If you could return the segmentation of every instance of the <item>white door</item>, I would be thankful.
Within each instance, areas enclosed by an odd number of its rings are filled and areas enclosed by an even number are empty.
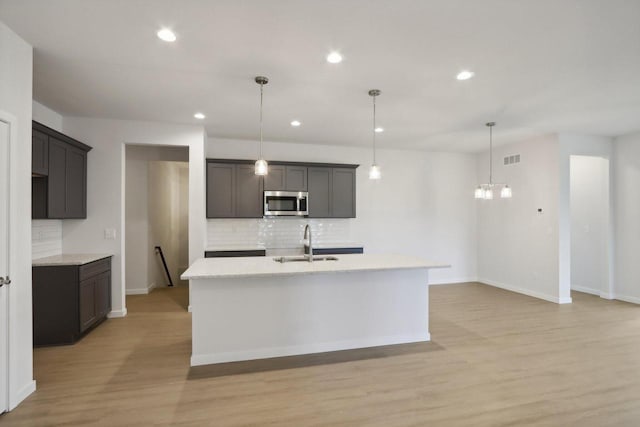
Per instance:
[[[8,123],[0,120],[0,283],[4,283],[6,277],[10,275],[9,270],[9,166],[9,132],[10,128]],[[8,285],[4,285],[0,287],[0,413],[7,411],[9,406],[8,401],[9,372],[8,367],[8,291]]]

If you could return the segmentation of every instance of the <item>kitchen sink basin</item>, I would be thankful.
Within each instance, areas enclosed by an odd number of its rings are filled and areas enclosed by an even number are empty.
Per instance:
[[[274,261],[282,263],[291,262],[310,262],[307,256],[291,256],[287,257],[283,256],[274,258]],[[314,256],[312,261],[337,261],[339,258],[332,256]]]

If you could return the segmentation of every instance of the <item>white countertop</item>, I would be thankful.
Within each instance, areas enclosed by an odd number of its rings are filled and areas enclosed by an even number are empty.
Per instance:
[[[274,261],[274,257],[207,258],[198,259],[182,274],[181,279],[186,280],[259,276],[292,275],[343,272],[367,271],[401,269],[436,268],[445,268],[451,266],[443,263],[433,263],[414,256],[390,254],[350,254],[346,255],[337,255],[338,261],[293,262],[281,263]]]
[[[113,256],[110,254],[61,254],[57,255],[34,259],[32,261],[32,266],[65,266],[82,265]]]

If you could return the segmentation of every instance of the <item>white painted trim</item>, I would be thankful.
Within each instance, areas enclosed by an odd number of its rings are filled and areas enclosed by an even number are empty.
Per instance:
[[[129,289],[126,290],[126,295],[145,295],[150,293],[156,286],[155,282],[148,284],[147,288],[143,288]]]
[[[191,355],[191,366],[196,366],[219,363],[224,363],[234,361],[241,361],[298,355],[336,351],[381,346],[403,344],[418,342],[426,342],[430,341],[430,333],[424,335],[415,335],[380,337],[363,339],[299,345],[280,347],[272,347],[255,350],[231,352],[208,354],[203,354],[195,356]]]
[[[126,316],[127,314],[127,310],[128,309],[124,308],[121,310],[113,310],[106,316],[109,318],[121,318]]]
[[[600,292],[599,296],[604,299],[611,300],[615,299],[615,296],[616,295],[605,292]]]
[[[429,285],[441,285],[460,284],[473,282],[477,282],[479,280],[475,277],[472,278],[470,277],[466,278],[461,278],[449,279],[443,280],[429,281]]]
[[[555,303],[560,304],[567,304],[572,302],[572,298],[561,298],[546,294],[522,288],[485,279],[479,279],[478,281],[481,283],[499,288],[510,291],[541,299]]]
[[[640,298],[636,297],[621,295],[616,294],[612,296],[614,299],[630,303],[636,304],[640,304]]]
[[[575,285],[571,285],[571,290],[590,294],[594,295],[599,296],[601,295],[601,291],[594,289],[586,287]]]
[[[10,411],[17,407],[19,404],[36,390],[36,382],[37,381],[33,380],[28,383],[19,390],[15,396],[10,396],[9,409]]]

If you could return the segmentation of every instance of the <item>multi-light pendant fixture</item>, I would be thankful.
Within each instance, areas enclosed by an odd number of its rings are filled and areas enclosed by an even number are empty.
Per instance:
[[[512,190],[507,184],[501,183],[494,183],[493,180],[492,168],[493,164],[492,143],[492,129],[496,123],[494,122],[489,122],[485,124],[489,129],[490,142],[489,161],[490,165],[489,172],[489,183],[480,184],[475,191],[475,199],[481,199],[490,200],[494,198],[494,189],[501,188],[500,195],[501,198],[512,198]]]
[[[259,159],[255,163],[255,175],[259,175],[263,176],[268,174],[268,165],[267,161],[263,157],[262,149],[263,143],[263,86],[269,82],[268,78],[263,76],[257,76],[254,81],[260,85],[260,136],[259,155]]]
[[[369,179],[374,180],[381,180],[381,171],[379,166],[376,162],[376,113],[376,97],[380,95],[381,91],[377,89],[371,89],[368,93],[373,99],[373,126],[372,130],[373,140],[373,161],[369,171]]]

